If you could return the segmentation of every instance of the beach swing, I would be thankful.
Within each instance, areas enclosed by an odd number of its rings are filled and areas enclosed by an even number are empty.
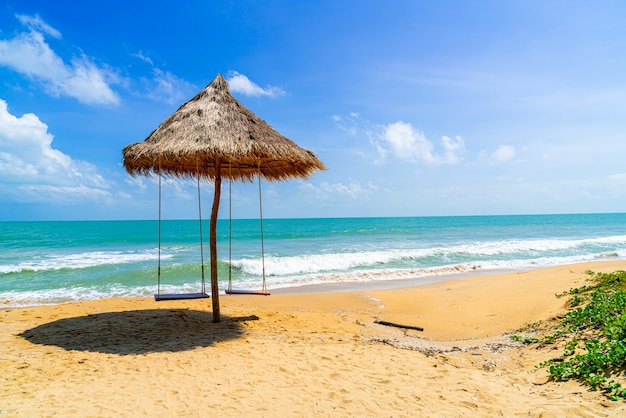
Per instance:
[[[232,177],[229,183],[229,260],[228,283],[227,289],[224,291],[228,295],[256,295],[269,296],[271,292],[267,291],[266,282],[264,252],[263,215],[262,210],[261,180],[259,175],[258,180],[259,199],[260,217],[261,249],[262,267],[262,286],[260,290],[238,290],[232,288]]]
[[[200,292],[192,293],[165,294],[161,293],[161,176],[159,169],[159,181],[158,204],[158,267],[157,272],[158,279],[157,292],[154,296],[156,301],[186,300],[208,298],[210,297],[206,292],[204,263],[203,250],[202,217],[200,199],[200,176],[198,176],[198,205],[200,224],[200,242],[201,264],[201,288]]]

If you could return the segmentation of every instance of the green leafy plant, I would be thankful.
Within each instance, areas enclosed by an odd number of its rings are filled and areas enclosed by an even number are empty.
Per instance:
[[[562,342],[564,346],[563,354],[559,357],[541,363],[540,367],[548,368],[551,380],[560,381],[575,379],[595,390],[602,390],[611,400],[626,400],[626,389],[618,380],[623,380],[626,363],[626,271],[618,271],[611,273],[595,273],[587,271],[593,285],[586,285],[557,296],[561,297],[567,295],[573,296],[569,303],[570,311],[564,315],[556,332],[538,339],[513,336],[514,340],[526,343],[551,344]]]

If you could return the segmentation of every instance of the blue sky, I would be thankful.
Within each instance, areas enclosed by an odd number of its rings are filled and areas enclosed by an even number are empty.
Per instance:
[[[0,6],[0,220],[91,219],[154,219],[157,215],[157,179],[128,177],[121,164],[123,146],[144,140],[161,122],[220,73],[228,79],[233,96],[284,135],[315,153],[329,168],[306,181],[263,183],[263,215],[272,217],[407,216],[611,212],[626,211],[626,7],[622,1],[344,1],[110,1],[106,2],[9,0]],[[196,183],[167,178],[163,188],[163,215],[169,218],[197,218]],[[234,217],[258,217],[257,185],[234,183],[232,197]],[[212,183],[202,183],[204,217],[211,208]],[[221,218],[228,214],[228,183],[224,184]]]

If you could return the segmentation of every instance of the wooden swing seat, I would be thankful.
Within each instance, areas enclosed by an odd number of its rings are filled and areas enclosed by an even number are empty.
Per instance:
[[[266,290],[241,290],[229,289],[231,290],[226,290],[225,293],[229,295],[259,295],[268,296],[272,293]]]
[[[156,301],[163,301],[182,300],[201,299],[211,297],[207,293],[201,292],[196,293],[172,294],[155,294],[154,297]]]

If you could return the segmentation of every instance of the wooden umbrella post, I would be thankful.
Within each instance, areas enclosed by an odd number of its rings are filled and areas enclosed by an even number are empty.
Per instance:
[[[221,162],[219,158],[216,158],[215,168],[214,193],[214,198],[212,208],[210,224],[210,254],[211,260],[210,264],[211,274],[211,291],[213,315],[213,322],[220,322],[219,292],[218,283],[217,243],[217,222],[220,199],[221,191]]]

